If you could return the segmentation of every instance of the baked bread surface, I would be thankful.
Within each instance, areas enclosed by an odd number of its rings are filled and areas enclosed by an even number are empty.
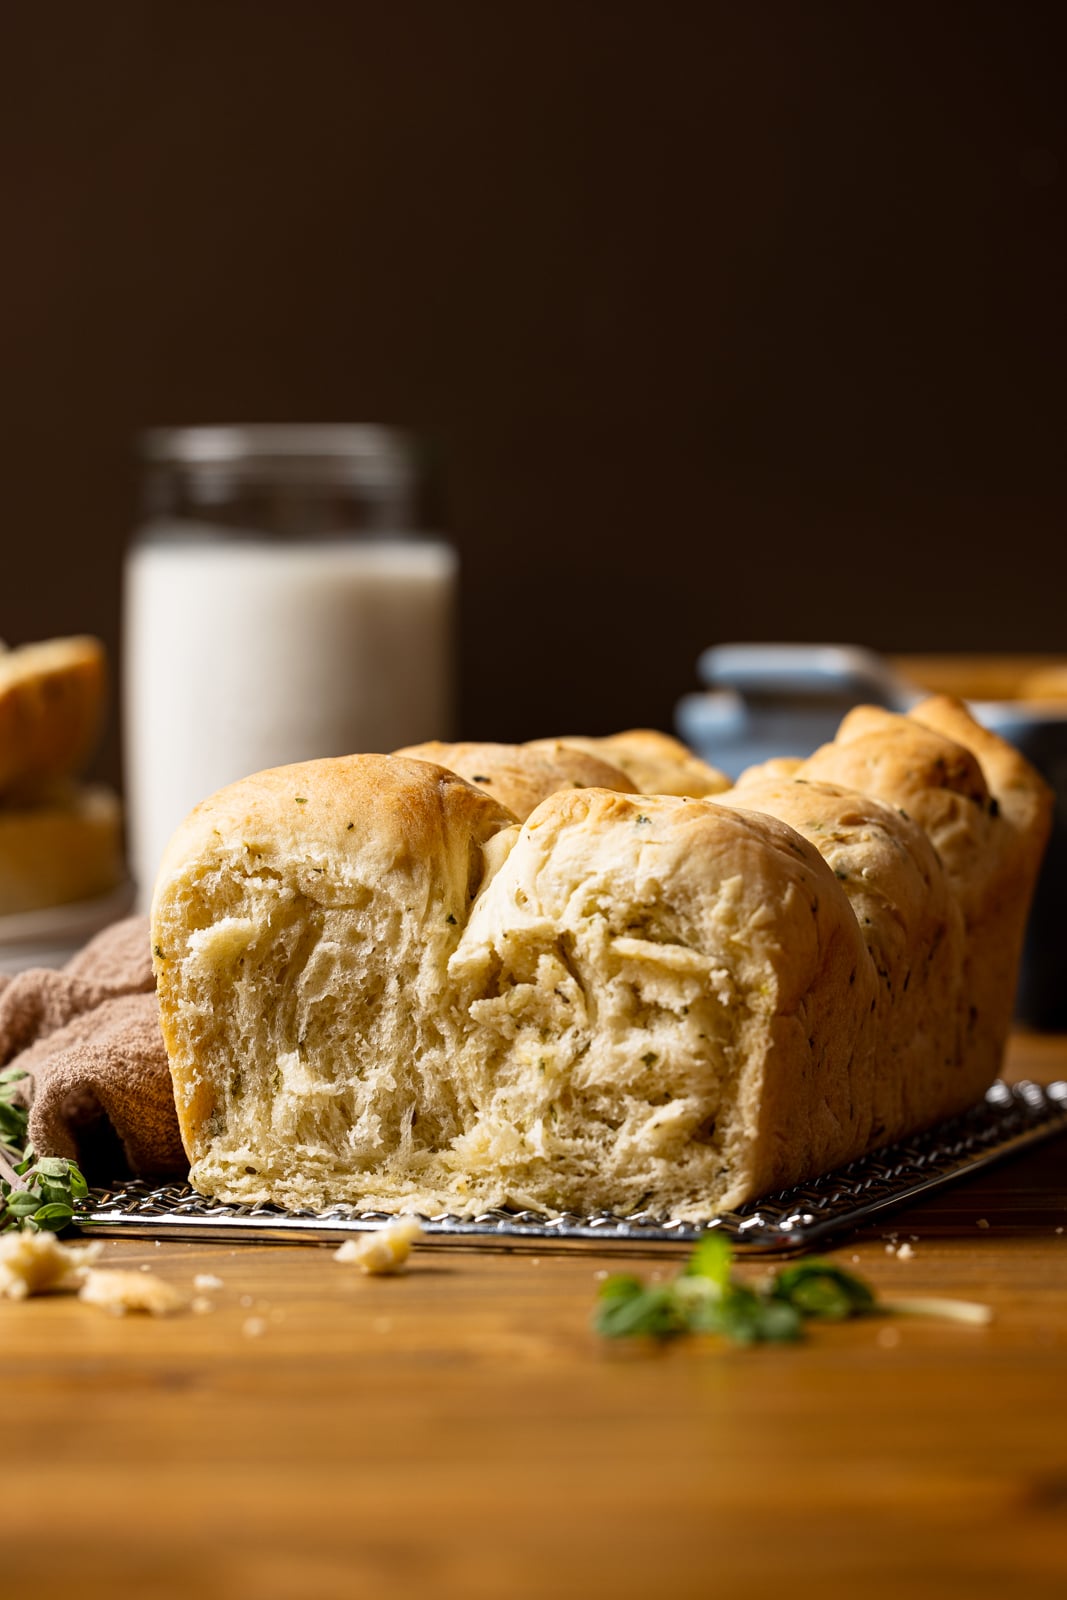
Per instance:
[[[599,787],[634,793],[635,786],[623,770],[585,750],[572,747],[562,741],[544,742],[538,745],[515,745],[495,743],[444,743],[436,741],[399,749],[396,755],[432,762],[457,773],[504,805],[522,822],[541,801],[561,789]]]
[[[620,769],[628,776],[637,792],[697,798],[723,792],[730,787],[730,780],[724,774],[695,755],[680,741],[657,730],[633,729],[604,737],[572,736],[556,739],[531,741],[527,749],[554,749],[561,745],[586,751]]]
[[[964,953],[961,1003],[967,1020],[959,1050],[980,1089],[998,1074],[1011,1018],[1029,906],[1052,821],[1053,796],[1047,784],[1019,752],[978,723],[959,700],[936,695],[902,716],[873,707],[859,707],[845,717],[835,741],[820,748],[797,771],[795,777],[835,781],[881,798],[900,808],[927,833],[964,920]]]

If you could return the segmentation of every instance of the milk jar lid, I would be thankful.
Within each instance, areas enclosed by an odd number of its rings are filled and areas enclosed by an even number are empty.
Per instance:
[[[316,482],[355,486],[374,493],[409,494],[415,477],[414,449],[410,438],[400,430],[384,426],[345,424],[286,424],[272,423],[151,429],[140,437],[141,456],[146,466],[187,468],[196,475],[217,473],[263,482]]]

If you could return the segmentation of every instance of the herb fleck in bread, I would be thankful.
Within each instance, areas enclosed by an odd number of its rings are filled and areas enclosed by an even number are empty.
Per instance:
[[[158,879],[152,919],[161,1014],[194,1185],[223,1199],[318,1207],[341,1199],[384,1210],[473,1212],[500,1203],[585,1211],[605,1208],[699,1217],[826,1169],[970,1103],[993,1076],[995,1010],[983,1018],[983,1049],[972,1057],[971,985],[1006,960],[997,918],[1023,915],[1048,817],[1048,791],[956,709],[939,705],[882,730],[852,727],[789,778],[753,775],[728,794],[709,799],[568,788],[547,796],[524,822],[445,768],[401,757],[363,756],[275,770],[238,783],[195,810],[169,846]],[[929,760],[892,765],[905,721]],[[1013,816],[991,865],[987,825]],[[884,749],[842,753],[881,732]],[[915,810],[903,817],[895,791],[904,784]]]

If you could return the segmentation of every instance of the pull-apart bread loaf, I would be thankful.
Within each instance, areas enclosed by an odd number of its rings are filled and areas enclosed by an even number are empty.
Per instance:
[[[756,773],[715,799],[566,786],[542,799],[522,825],[480,786],[439,765],[399,756],[357,756],[268,771],[230,787],[197,808],[172,841],[157,878],[153,932],[161,1014],[193,1184],[219,1198],[317,1208],[342,1200],[373,1210],[472,1213],[498,1204],[584,1212],[605,1209],[699,1218],[832,1167],[971,1104],[994,1075],[1007,1023],[1000,996],[1011,989],[1020,929],[1048,822],[1049,796],[1034,773],[953,705],[934,701],[909,718],[847,720],[839,740],[787,775]]]

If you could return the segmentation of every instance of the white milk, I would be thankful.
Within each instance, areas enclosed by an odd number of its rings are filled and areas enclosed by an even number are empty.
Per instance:
[[[146,908],[161,853],[174,830],[196,803],[231,781],[267,767],[338,754],[389,751],[397,746],[450,735],[452,711],[452,614],[456,555],[446,543],[410,540],[292,544],[229,540],[222,531],[217,538],[161,540],[138,544],[127,558],[123,679],[126,786],[131,866]]]

